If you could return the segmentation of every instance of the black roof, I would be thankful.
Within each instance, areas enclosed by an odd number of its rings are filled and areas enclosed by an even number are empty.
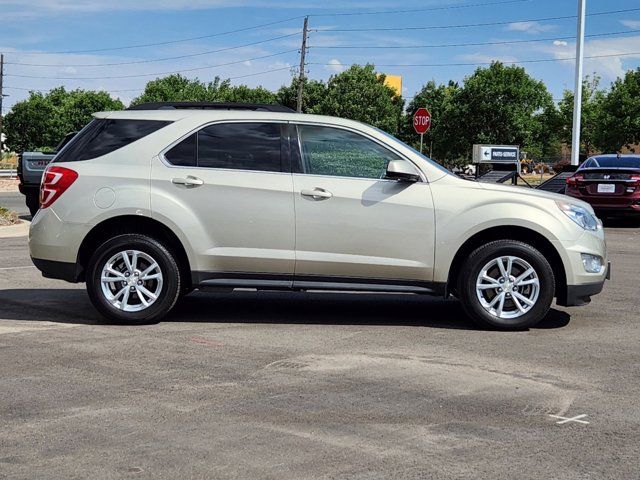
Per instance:
[[[175,109],[190,109],[213,110],[246,110],[272,112],[293,113],[293,110],[285,106],[274,104],[260,104],[238,103],[204,102],[153,102],[151,103],[145,103],[129,107],[128,110],[152,110]]]

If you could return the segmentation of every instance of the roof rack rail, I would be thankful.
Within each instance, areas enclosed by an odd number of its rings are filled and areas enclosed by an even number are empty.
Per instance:
[[[152,102],[136,105],[128,108],[128,110],[144,110],[187,109],[216,110],[247,110],[273,112],[290,113],[295,113],[291,108],[276,104],[261,104],[239,103],[205,102]]]

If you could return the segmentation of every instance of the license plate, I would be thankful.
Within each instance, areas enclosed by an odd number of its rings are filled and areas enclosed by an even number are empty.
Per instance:
[[[615,189],[615,184],[598,184],[597,188],[597,192],[600,193],[615,193],[616,187]]]

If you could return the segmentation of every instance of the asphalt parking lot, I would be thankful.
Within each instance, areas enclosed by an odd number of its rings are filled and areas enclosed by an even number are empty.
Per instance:
[[[139,327],[102,325],[82,286],[43,279],[29,261],[25,237],[0,239],[0,478],[271,478],[275,479],[332,478],[367,479],[488,478],[636,479],[640,470],[640,286],[640,228],[607,228],[608,243],[613,263],[613,278],[587,308],[555,308],[537,329],[511,333],[476,330],[455,301],[400,295],[251,293],[190,295],[162,324]]]

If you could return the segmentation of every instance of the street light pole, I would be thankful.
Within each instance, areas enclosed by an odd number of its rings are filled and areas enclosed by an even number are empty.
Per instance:
[[[571,161],[571,166],[578,166],[579,164],[581,125],[582,93],[583,66],[584,54],[585,15],[586,13],[586,0],[578,0],[579,6],[576,45],[576,58],[575,79],[574,102],[573,127],[572,138]]]

